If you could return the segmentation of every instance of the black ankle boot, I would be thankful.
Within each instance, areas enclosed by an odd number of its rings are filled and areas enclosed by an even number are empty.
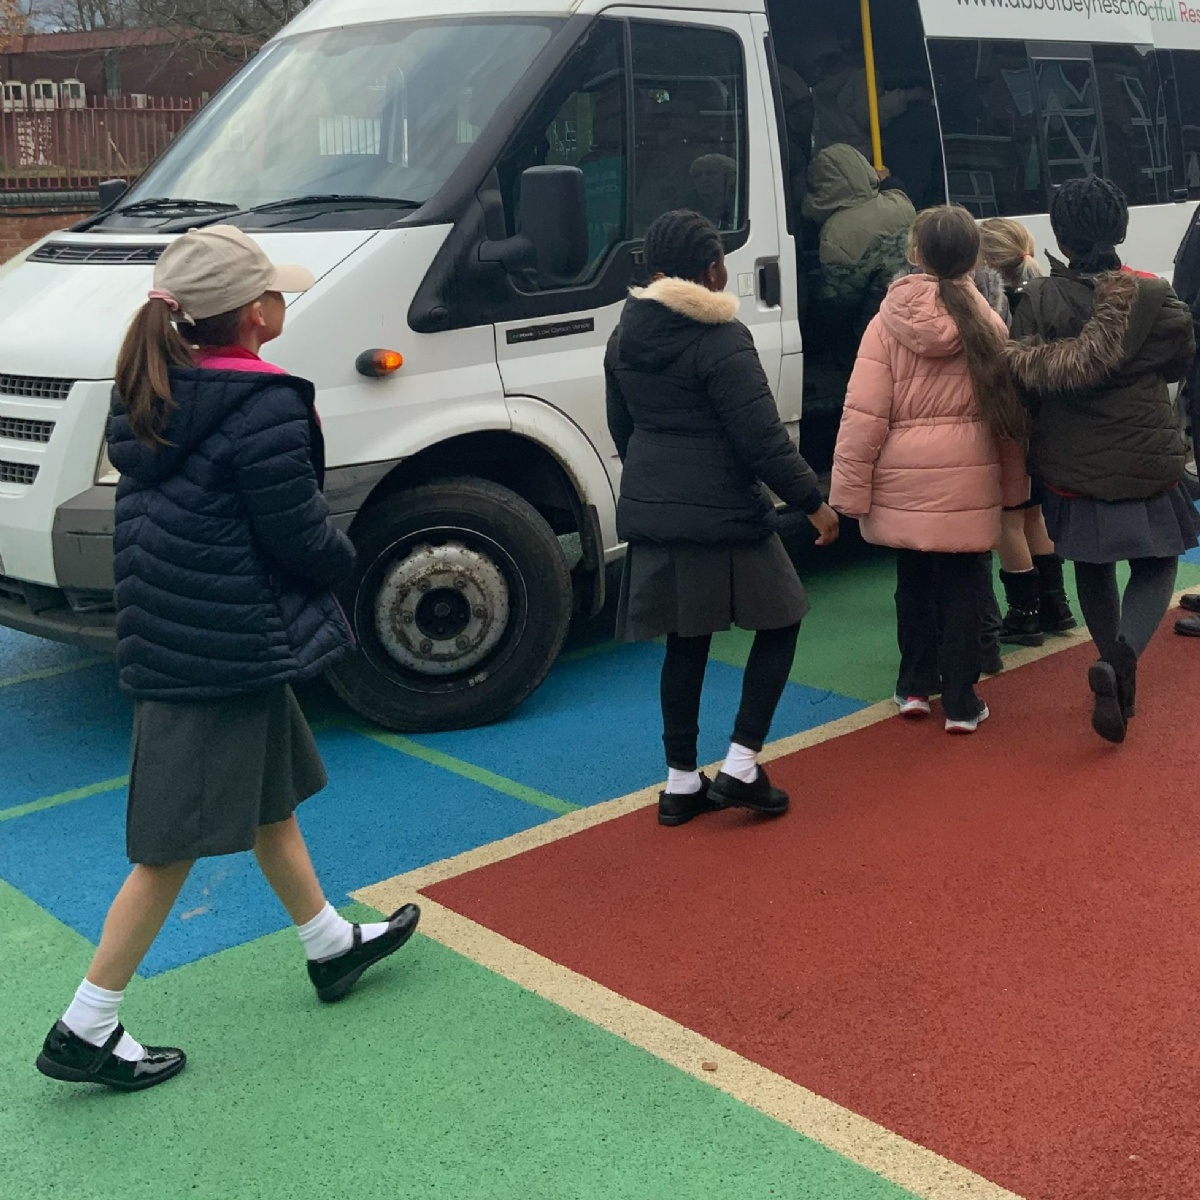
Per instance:
[[[1000,575],[1009,608],[1003,620],[999,639],[1002,643],[1029,646],[1042,646],[1045,641],[1039,614],[1040,594],[1040,578],[1037,571],[1012,573],[1001,570]]]
[[[1039,619],[1041,631],[1049,633],[1061,633],[1076,628],[1078,623],[1073,614],[1067,598],[1063,580],[1063,560],[1056,555],[1040,555],[1033,558],[1039,581]]]
[[[1138,660],[1136,654],[1125,640],[1121,637],[1111,658],[1111,662],[1116,678],[1119,702],[1126,722],[1135,715],[1136,703],[1136,679]]]

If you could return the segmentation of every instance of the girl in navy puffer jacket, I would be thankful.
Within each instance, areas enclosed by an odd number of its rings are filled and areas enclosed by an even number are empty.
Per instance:
[[[331,522],[321,488],[324,451],[310,384],[261,361],[258,350],[283,330],[285,292],[304,292],[314,281],[307,269],[274,266],[254,241],[232,226],[215,226],[182,236],[162,253],[148,301],[135,318],[120,354],[108,439],[110,459],[120,473],[114,542],[120,679],[135,702],[127,829],[127,851],[135,867],[109,911],[95,957],[69,1008],[47,1037],[36,1065],[48,1077],[133,1091],[165,1081],[183,1069],[186,1055],[173,1047],[143,1047],[122,1030],[117,1014],[124,990],[172,907],[195,859],[253,849],[263,873],[297,926],[319,999],[340,1000],[368,967],[404,945],[417,925],[419,910],[407,904],[384,923],[352,926],[326,902],[293,811],[327,783],[319,753],[289,684],[316,674],[351,645],[350,631],[329,589],[349,575],[355,561],[351,543]]]

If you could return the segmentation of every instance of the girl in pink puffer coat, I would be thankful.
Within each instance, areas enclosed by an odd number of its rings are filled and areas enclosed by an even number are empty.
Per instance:
[[[991,552],[999,539],[1002,508],[1022,503],[1029,493],[1024,466],[1025,416],[1000,353],[1008,331],[969,278],[979,258],[979,234],[967,210],[948,206],[921,212],[912,228],[908,256],[924,272],[896,280],[863,338],[849,386],[836,449],[830,503],[836,510],[858,519],[866,541],[897,548],[897,618],[901,663],[895,699],[903,716],[929,716],[929,696],[941,692],[948,732],[972,733],[990,713],[973,689],[980,675],[981,604]]]

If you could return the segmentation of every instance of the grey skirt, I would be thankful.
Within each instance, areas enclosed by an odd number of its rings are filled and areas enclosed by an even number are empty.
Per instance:
[[[702,636],[729,629],[733,625],[750,630],[783,628],[800,622],[810,609],[805,591],[777,534],[750,544],[638,543],[629,545],[624,564],[617,618],[617,639],[630,642],[652,640],[672,632],[685,637]]]
[[[201,702],[137,701],[135,708],[127,819],[127,854],[133,863],[157,865],[253,849],[258,827],[287,819],[302,801],[324,788],[327,778],[315,741],[290,686],[284,685],[246,694]]]
[[[1196,546],[1200,517],[1181,486],[1148,500],[1106,502],[1083,497],[1065,497],[1046,488],[1043,498],[1043,510],[1049,535],[1059,556],[1070,561],[1101,564],[1153,557],[1164,558],[1178,557]]]

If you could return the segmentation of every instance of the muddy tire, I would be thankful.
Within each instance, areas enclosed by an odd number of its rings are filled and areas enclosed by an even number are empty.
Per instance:
[[[356,571],[341,597],[359,648],[330,671],[332,688],[355,712],[384,727],[401,732],[423,732],[473,727],[497,721],[518,707],[541,684],[558,654],[567,631],[572,607],[572,586],[566,561],[552,529],[531,505],[511,490],[484,479],[454,478],[429,482],[364,509],[350,531],[359,555]]]

